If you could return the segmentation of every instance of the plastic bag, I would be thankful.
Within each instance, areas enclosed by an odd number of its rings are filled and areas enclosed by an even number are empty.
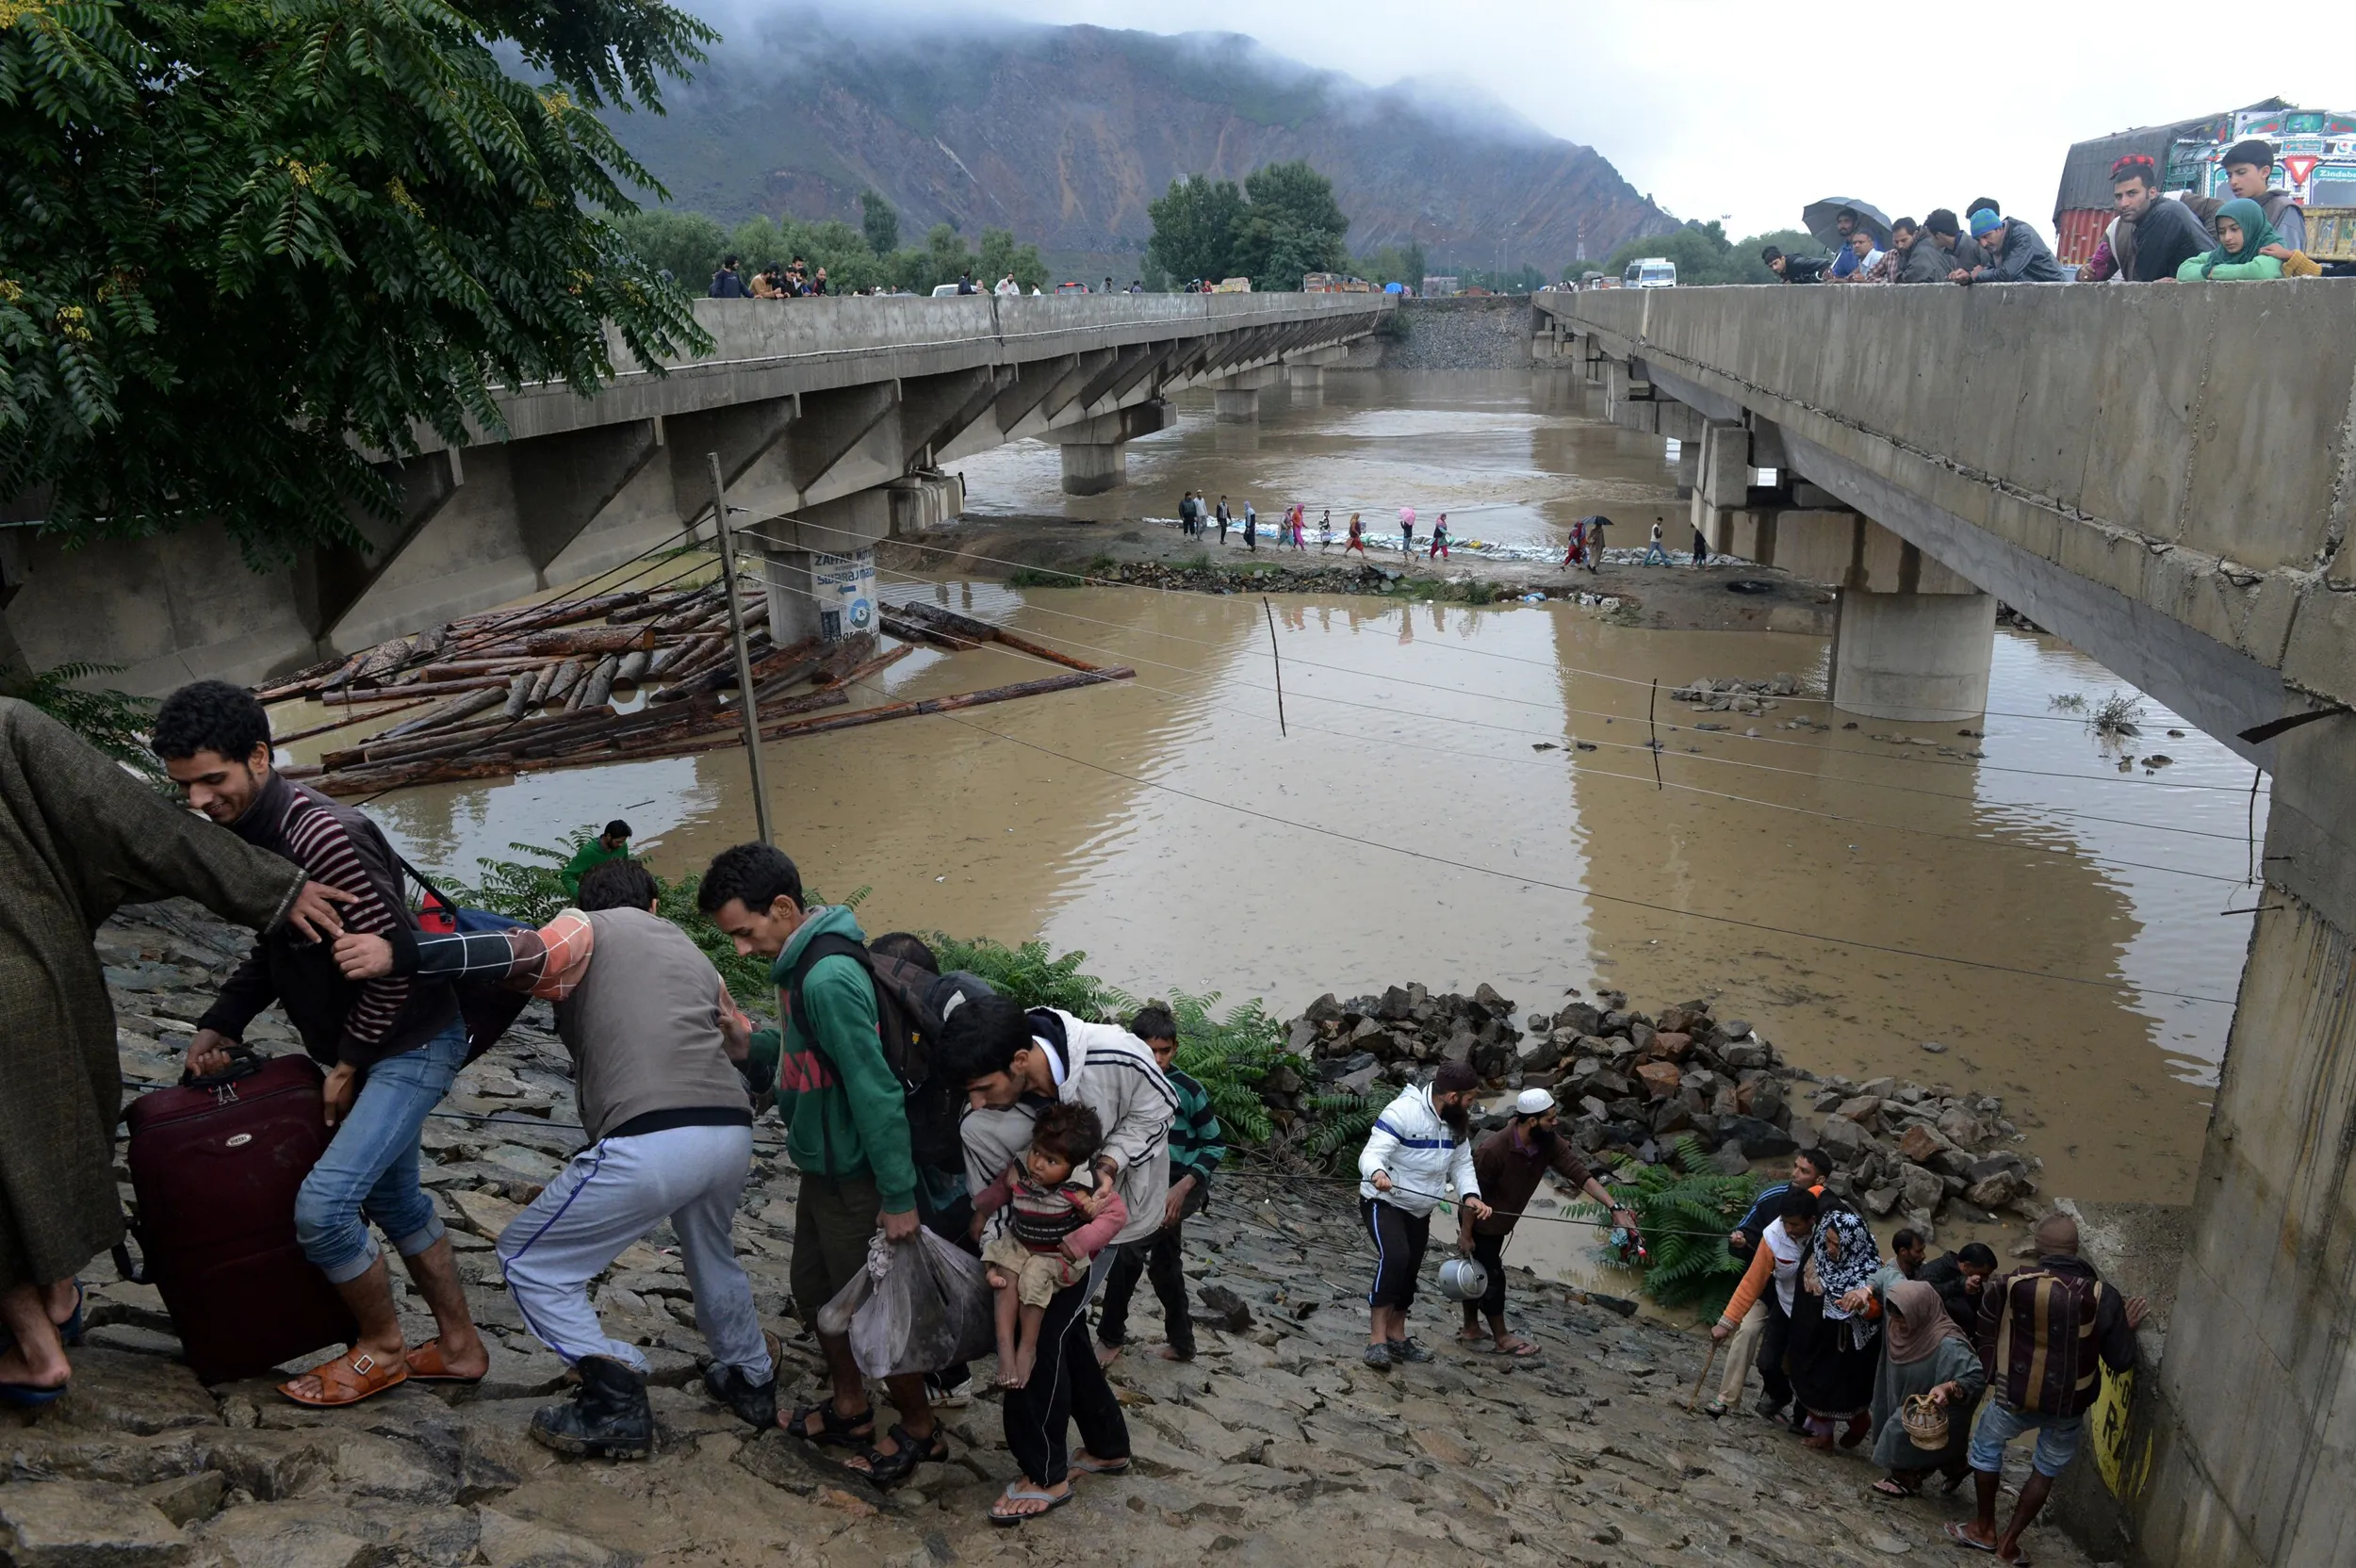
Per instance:
[[[896,1245],[886,1240],[879,1230],[871,1239],[866,1266],[820,1310],[817,1328],[824,1333],[848,1336],[855,1361],[863,1374],[878,1378],[933,1371],[996,1353],[994,1306],[980,1261],[923,1228],[911,1241]]]

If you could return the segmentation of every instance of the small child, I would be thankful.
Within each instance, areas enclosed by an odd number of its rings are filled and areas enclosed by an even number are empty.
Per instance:
[[[1086,1106],[1059,1102],[1041,1110],[1033,1126],[1031,1144],[1020,1164],[1012,1164],[974,1200],[977,1214],[997,1216],[981,1254],[995,1292],[1001,1387],[1023,1387],[1033,1365],[1045,1308],[1058,1291],[1083,1281],[1092,1259],[1128,1222],[1127,1209],[1117,1192],[1099,1200],[1088,1182],[1072,1180],[1075,1170],[1085,1171],[1104,1141],[1099,1118]]]

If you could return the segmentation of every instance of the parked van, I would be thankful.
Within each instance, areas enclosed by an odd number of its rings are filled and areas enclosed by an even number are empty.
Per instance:
[[[1637,258],[1627,265],[1622,276],[1621,287],[1676,287],[1677,278],[1675,264],[1664,257]]]

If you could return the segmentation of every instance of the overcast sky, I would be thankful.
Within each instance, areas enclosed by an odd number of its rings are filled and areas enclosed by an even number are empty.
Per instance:
[[[1398,0],[1198,0],[1180,8],[1139,0],[1068,0],[1050,13],[980,0],[968,8],[1038,22],[1088,23],[1156,31],[1227,30],[1250,34],[1281,53],[1382,86],[1406,75],[1445,75],[1475,83],[1547,131],[1595,147],[1636,187],[1685,220],[1726,217],[1735,236],[1792,225],[1804,202],[1833,193],[1868,199],[1894,217],[1988,194],[2047,228],[2064,154],[2071,140],[2137,125],[2204,115],[2279,94],[2305,106],[2356,109],[2356,7],[2305,5],[2253,27],[2258,12],[2166,0],[2132,7],[2060,4],[1960,8],[1690,0],[1532,6]]]

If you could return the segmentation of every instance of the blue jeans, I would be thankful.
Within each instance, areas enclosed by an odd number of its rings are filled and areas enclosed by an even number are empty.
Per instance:
[[[1663,565],[1673,564],[1661,544],[1656,540],[1649,544],[1644,564],[1649,565],[1657,563]]]
[[[2012,1440],[2034,1429],[2038,1434],[2033,1461],[2037,1473],[2050,1479],[2058,1477],[2076,1457],[2083,1434],[2084,1415],[2064,1417],[2012,1410],[2000,1399],[1990,1398],[1984,1409],[1970,1445],[1970,1465],[1974,1471],[1999,1475],[2003,1467],[2003,1449]]]
[[[381,1251],[368,1227],[373,1221],[404,1257],[419,1254],[443,1236],[445,1229],[433,1201],[419,1186],[420,1130],[427,1115],[440,1102],[465,1062],[467,1044],[464,1021],[458,1021],[417,1049],[384,1060],[368,1070],[352,1107],[338,1126],[325,1152],[302,1184],[295,1206],[295,1232],[307,1258],[338,1285],[368,1272]]]

